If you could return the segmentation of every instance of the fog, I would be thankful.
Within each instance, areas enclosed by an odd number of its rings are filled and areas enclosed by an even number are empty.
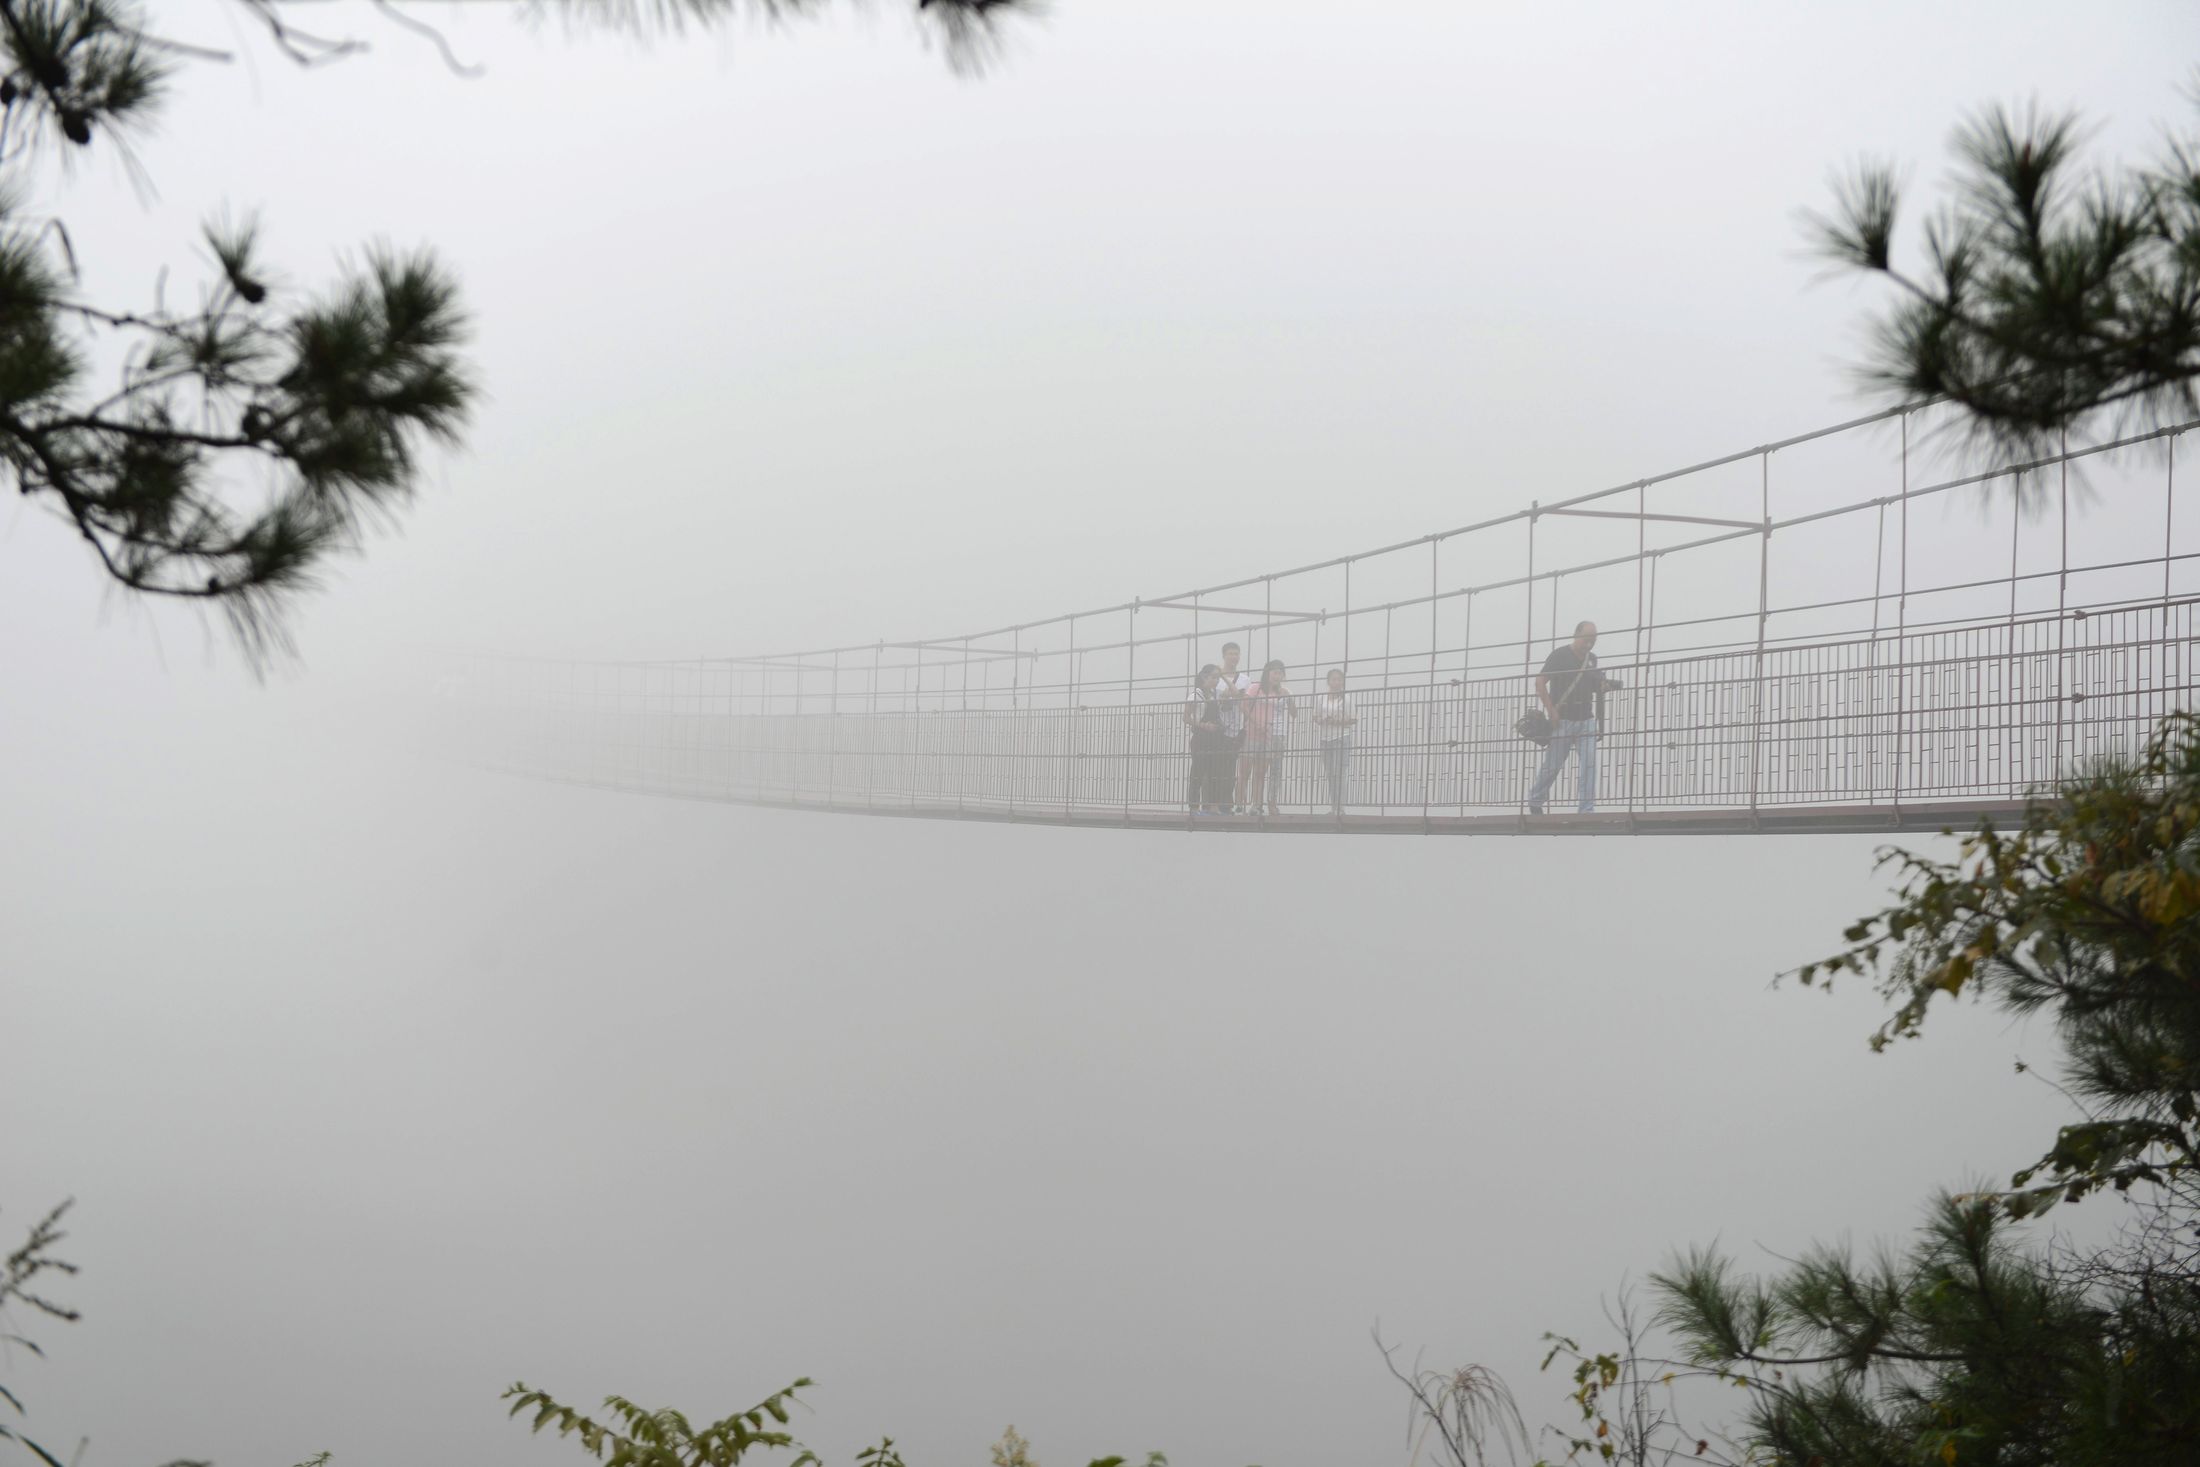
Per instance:
[[[100,1463],[571,1459],[503,1419],[497,1392],[517,1378],[590,1406],[609,1391],[714,1417],[805,1374],[819,1381],[796,1430],[834,1462],[888,1433],[919,1463],[976,1462],[1010,1421],[1053,1467],[1118,1450],[1226,1467],[1402,1458],[1403,1403],[1367,1333],[1505,1374],[1533,1424],[1565,1420],[1562,1382],[1536,1373],[1546,1329],[1608,1342],[1599,1303],[1688,1243],[1719,1240],[1760,1266],[1818,1239],[1899,1236],[1935,1188],[2006,1173],[2036,1156],[2065,1103],[2010,1062],[2051,1058],[2051,1036],[1969,1008],[1877,1057],[1873,996],[1771,987],[1885,894],[1869,838],[1222,840],[746,810],[528,783],[444,759],[419,699],[445,650],[678,658],[948,633],[1293,564],[1672,467],[1847,417],[1870,290],[1821,279],[1795,221],[1859,155],[1898,157],[1929,192],[1954,123],[1993,99],[2084,108],[2108,157],[2181,120],[2196,27],[2187,6],[1878,6],[1520,7],[1061,0],[980,79],[959,78],[893,8],[647,44],[522,24],[495,6],[434,12],[477,81],[362,6],[320,20],[373,38],[371,54],[300,72],[222,0],[172,1],[170,31],[241,51],[236,65],[192,67],[139,159],[150,193],[107,156],[45,179],[98,299],[141,303],[206,269],[198,221],[263,206],[270,249],[302,287],[372,239],[433,243],[466,282],[487,398],[468,443],[291,618],[297,654],[257,679],[218,622],[118,598],[70,530],[30,504],[0,519],[0,1238],[71,1195],[72,1326],[27,1320],[48,1358],[7,1357],[32,1433]]]

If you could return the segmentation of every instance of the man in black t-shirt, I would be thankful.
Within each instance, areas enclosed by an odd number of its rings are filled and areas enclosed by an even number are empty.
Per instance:
[[[1591,621],[1577,624],[1571,641],[1552,650],[1535,679],[1535,692],[1554,728],[1545,758],[1526,799],[1530,814],[1544,815],[1546,796],[1569,758],[1578,750],[1580,759],[1578,811],[1585,814],[1593,812],[1597,780],[1596,747],[1605,688],[1614,685],[1598,665],[1593,651],[1598,631]]]

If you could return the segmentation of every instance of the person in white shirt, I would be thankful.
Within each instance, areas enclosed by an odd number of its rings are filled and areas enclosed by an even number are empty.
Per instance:
[[[1346,800],[1354,729],[1358,719],[1345,689],[1345,674],[1341,668],[1331,668],[1326,677],[1326,691],[1316,699],[1312,719],[1317,730],[1322,760],[1332,804],[1332,814],[1341,817]]]
[[[1220,701],[1220,724],[1229,761],[1235,768],[1234,796],[1225,813],[1241,814],[1246,803],[1246,784],[1250,769],[1242,755],[1246,731],[1246,699],[1253,689],[1255,679],[1240,670],[1241,648],[1236,642],[1225,642],[1220,650],[1221,662],[1215,690]]]

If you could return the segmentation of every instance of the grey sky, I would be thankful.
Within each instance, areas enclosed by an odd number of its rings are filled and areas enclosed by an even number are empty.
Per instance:
[[[1532,1374],[1541,1330],[1593,1331],[1598,1296],[1691,1239],[1777,1247],[1906,1227],[1930,1187],[2022,1163],[2060,1111],[2007,1062],[2046,1043],[1973,1012],[1896,1056],[1865,1054],[1871,1002],[1766,993],[1774,969],[1820,953],[1874,896],[1868,841],[1290,842],[887,824],[663,803],[505,782],[434,763],[407,703],[437,645],[604,656],[690,656],[954,631],[1301,562],[1740,448],[1855,412],[1844,372],[1870,292],[1813,282],[1793,220],[1839,164],[1876,151],[1938,178],[1951,124],[1993,98],[2083,106],[2106,154],[2141,147],[2170,119],[2199,37],[2187,6],[1891,6],[1516,7],[1063,0],[983,82],[955,80],[897,12],[647,47],[525,29],[481,6],[449,18],[454,45],[490,71],[467,83],[363,7],[343,15],[376,53],[308,75],[269,55],[221,0],[176,1],[172,30],[246,48],[252,64],[192,71],[141,158],[159,196],[142,201],[102,157],[62,195],[93,289],[119,303],[187,285],[205,212],[263,207],[273,252],[303,282],[364,240],[433,241],[466,279],[489,397],[470,447],[296,619],[301,663],[256,686],[216,629],[114,601],[71,536],[32,509],[0,516],[0,1023],[0,1227],[73,1192],[84,1320],[8,1370],[49,1437],[93,1436],[88,1465],[214,1457],[218,1462],[563,1461],[498,1416],[504,1383],[730,1409],[803,1372],[822,1381],[806,1436],[839,1456],[888,1431],[931,1462],[971,1461],[1013,1419],[1051,1464],[1161,1446],[1181,1465],[1369,1461],[1392,1449],[1399,1413],[1364,1330],[1503,1369],[1535,1422],[1560,1418],[1558,1384]],[[1574,921],[1579,951],[1555,957],[1543,926]]]

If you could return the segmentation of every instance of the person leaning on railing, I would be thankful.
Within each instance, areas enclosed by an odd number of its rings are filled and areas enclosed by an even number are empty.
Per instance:
[[[1554,729],[1542,765],[1528,793],[1526,804],[1529,814],[1543,816],[1548,792],[1572,754],[1580,757],[1578,813],[1593,813],[1597,784],[1596,750],[1605,692],[1618,686],[1618,681],[1601,670],[1593,651],[1598,633],[1593,621],[1578,622],[1571,641],[1552,650],[1535,679],[1535,693]]]

